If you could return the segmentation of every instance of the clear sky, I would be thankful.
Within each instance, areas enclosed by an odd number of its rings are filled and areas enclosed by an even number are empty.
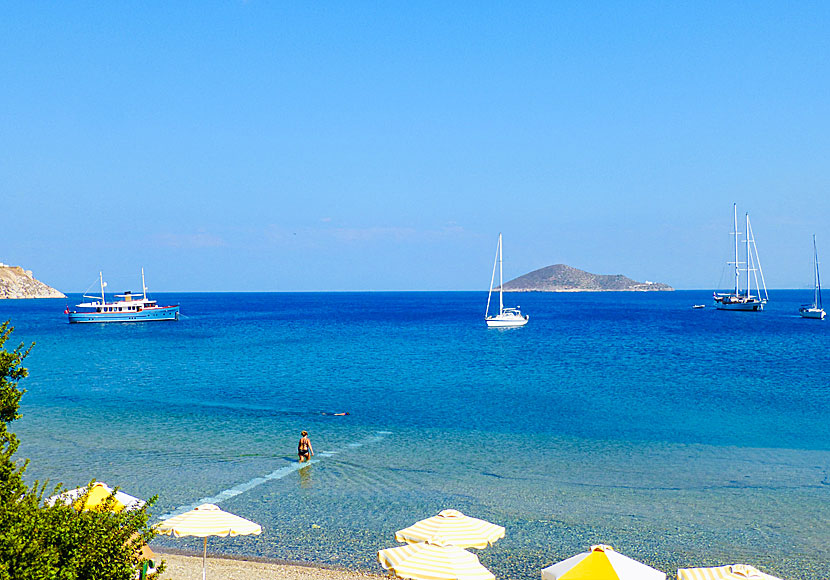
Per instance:
[[[142,265],[151,291],[463,290],[488,288],[498,232],[504,235],[506,278],[552,264],[564,263],[593,272],[665,282],[680,288],[716,288],[729,255],[733,201],[750,214],[769,287],[804,288],[812,285],[811,234],[817,233],[820,257],[830,255],[830,2],[267,2],[7,2],[0,4],[0,261],[32,269],[36,277],[66,292],[84,291],[102,270],[113,289],[135,288]]]

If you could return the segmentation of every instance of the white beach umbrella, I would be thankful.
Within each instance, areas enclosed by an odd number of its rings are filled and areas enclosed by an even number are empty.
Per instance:
[[[260,525],[230,513],[223,511],[214,504],[202,504],[194,509],[163,521],[155,527],[160,534],[168,534],[176,537],[191,536],[204,537],[203,568],[203,580],[206,578],[206,559],[207,537],[212,536],[258,535],[263,531]]]
[[[94,482],[91,487],[85,486],[60,493],[47,499],[45,503],[51,505],[62,503],[81,509],[93,509],[104,504],[107,498],[113,494],[113,489],[101,482]],[[144,501],[120,491],[115,491],[114,502],[111,507],[116,512],[124,510],[138,509],[145,505]],[[79,503],[83,499],[83,504]]]
[[[445,542],[438,538],[434,538],[430,541],[414,543],[378,551],[378,560],[384,568],[391,571],[399,578],[415,580],[495,580],[495,576],[480,563],[477,556],[459,547]]]
[[[437,537],[450,544],[464,548],[484,548],[505,536],[505,528],[487,521],[467,516],[459,511],[452,509],[447,509],[432,517],[420,521],[411,526],[396,532],[395,537],[397,541],[410,543],[424,541]]]
[[[591,547],[591,551],[579,554],[546,568],[541,571],[542,580],[586,580],[590,579],[603,580],[665,580],[666,574],[621,554],[606,545],[596,545]]]
[[[762,572],[751,566],[739,564],[725,566],[697,568],[678,569],[678,580],[780,580],[780,579]]]

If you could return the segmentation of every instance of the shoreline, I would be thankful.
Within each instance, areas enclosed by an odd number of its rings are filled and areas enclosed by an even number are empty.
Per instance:
[[[212,580],[247,580],[251,578],[271,578],[277,580],[380,580],[389,577],[384,574],[377,574],[310,563],[284,561],[271,558],[208,553],[206,566],[207,570],[206,576]],[[190,551],[170,549],[154,550],[156,562],[165,561],[167,567],[160,577],[163,580],[200,580],[202,576],[202,555]]]

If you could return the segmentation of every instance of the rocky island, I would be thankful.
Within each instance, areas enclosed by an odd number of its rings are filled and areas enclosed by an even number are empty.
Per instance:
[[[590,291],[673,291],[672,287],[666,284],[648,281],[644,282],[639,282],[622,275],[597,275],[563,264],[557,264],[536,270],[505,283],[504,292],[567,292]]]
[[[21,267],[17,266],[11,266],[0,262],[0,299],[19,299],[42,298],[65,298],[65,295],[59,291],[35,279],[30,270],[25,270]]]

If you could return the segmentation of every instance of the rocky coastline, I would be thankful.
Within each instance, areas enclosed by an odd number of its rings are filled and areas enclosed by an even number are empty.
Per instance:
[[[45,298],[66,298],[63,293],[34,278],[31,270],[25,270],[19,266],[11,266],[6,264],[0,263],[0,299],[22,299]]]

